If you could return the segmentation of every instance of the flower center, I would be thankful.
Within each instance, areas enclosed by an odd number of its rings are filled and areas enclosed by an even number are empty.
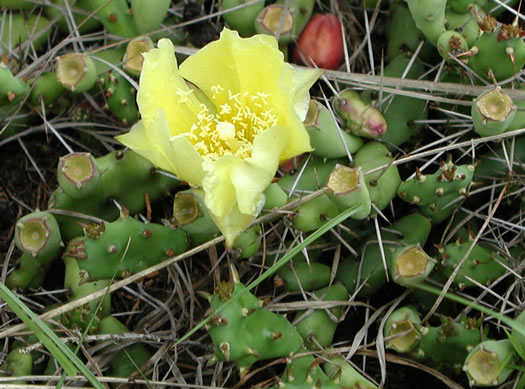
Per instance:
[[[216,108],[216,113],[211,113],[203,103],[197,121],[186,135],[200,154],[211,160],[216,160],[225,155],[234,155],[244,159],[251,156],[254,138],[259,134],[267,129],[277,125],[277,117],[274,113],[268,101],[270,95],[260,92],[254,94],[246,92],[234,94],[218,84],[211,88],[212,92],[211,99]]]

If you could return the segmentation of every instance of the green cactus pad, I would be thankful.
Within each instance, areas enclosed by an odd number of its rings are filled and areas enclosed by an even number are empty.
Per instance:
[[[80,269],[85,271],[89,280],[106,279],[111,279],[115,276],[122,277],[139,272],[185,251],[188,247],[188,241],[185,231],[152,223],[144,224],[129,216],[122,215],[119,219],[104,226],[97,225],[85,226],[84,230],[85,236],[81,239],[69,243],[64,256],[76,258]]]
[[[369,142],[362,147],[357,153],[354,158],[354,162],[356,166],[361,168],[365,174],[365,181],[371,200],[379,210],[383,210],[395,196],[397,189],[401,182],[397,166],[390,165],[393,159],[388,150],[382,143],[376,142]],[[371,174],[366,174],[370,170],[384,165],[388,165],[384,168]]]
[[[384,336],[391,338],[386,342],[387,347],[391,348],[400,353],[407,353],[415,349],[418,345],[422,337],[420,329],[421,320],[417,311],[413,306],[406,306],[405,307],[399,308],[392,312],[386,321],[383,331]]]
[[[213,316],[209,322],[209,333],[215,346],[215,355],[217,359],[225,361],[233,361],[244,373],[255,361],[286,356],[299,350],[302,344],[302,338],[290,323],[282,316],[273,313],[262,307],[258,299],[252,294],[240,283],[233,284],[222,281],[217,287],[210,303],[213,310],[222,309],[219,313]]]
[[[316,350],[320,347],[327,347],[332,344],[335,332],[338,322],[333,320],[325,310],[321,309],[316,309],[305,315],[305,311],[298,311],[295,320],[301,319],[295,323],[295,327],[304,339],[306,348],[310,350]],[[338,301],[346,301],[348,298],[348,293],[345,287],[340,283],[336,283],[329,287],[315,292],[315,295],[323,301],[337,300]],[[328,309],[336,319],[340,319],[343,313],[343,309],[339,306]]]
[[[503,265],[508,264],[505,259],[487,246],[483,246],[479,243],[474,246],[466,260],[461,267],[454,280],[454,284],[460,288],[475,286],[475,283],[466,278],[466,276],[481,284],[486,285],[503,275],[506,271]],[[444,276],[448,278],[455,270],[458,264],[467,253],[472,243],[471,240],[460,241],[450,243],[444,247],[438,247],[438,258],[441,264],[437,267]]]

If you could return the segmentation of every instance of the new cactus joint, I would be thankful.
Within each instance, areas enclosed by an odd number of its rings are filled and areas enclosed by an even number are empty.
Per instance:
[[[518,0],[0,0],[0,388],[45,388],[412,389],[525,388],[525,14]]]

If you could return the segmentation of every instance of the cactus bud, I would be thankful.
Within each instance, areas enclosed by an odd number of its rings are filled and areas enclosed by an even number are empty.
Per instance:
[[[357,92],[348,89],[340,93],[341,100],[337,99],[334,103],[334,108],[340,117],[344,120],[347,127],[353,134],[370,138],[376,138],[384,134],[387,129],[387,124],[382,114],[373,106],[362,101]]]
[[[300,36],[294,54],[294,61],[298,64],[307,64],[329,69],[337,69],[343,61],[344,55],[344,46],[342,34],[342,27],[336,15],[334,14],[315,14],[312,18]]]
[[[325,158],[339,158],[347,156],[347,152],[352,153],[356,152],[364,143],[362,139],[357,136],[348,133],[339,129],[337,124],[331,112],[322,104],[315,100],[310,100],[309,109],[304,124],[310,136],[310,140],[311,144],[314,149],[313,154]]]

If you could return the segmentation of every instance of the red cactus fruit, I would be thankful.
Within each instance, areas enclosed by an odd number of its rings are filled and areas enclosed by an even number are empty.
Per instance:
[[[343,61],[344,54],[342,30],[341,25],[336,14],[318,14],[314,15],[298,39],[296,48],[294,52],[294,61],[298,64],[306,64],[315,65],[321,68],[330,69],[337,69]]]

